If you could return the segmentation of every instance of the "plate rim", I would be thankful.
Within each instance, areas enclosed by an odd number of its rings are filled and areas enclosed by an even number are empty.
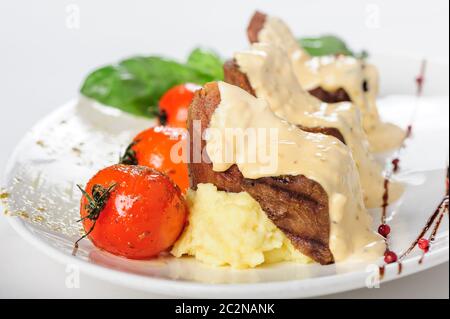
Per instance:
[[[358,271],[321,277],[257,283],[235,283],[227,284],[205,283],[181,280],[160,278],[132,273],[102,266],[64,253],[34,235],[29,229],[26,222],[17,216],[9,216],[9,223],[18,234],[34,247],[49,257],[61,264],[78,266],[80,271],[86,274],[112,283],[142,291],[174,297],[215,298],[244,298],[250,294],[263,295],[257,298],[301,298],[321,296],[363,288],[368,288],[363,283],[368,274],[363,271]],[[404,271],[400,274],[394,274],[397,270],[396,264],[386,266],[386,278],[381,281],[381,285],[388,282],[430,269],[444,263],[449,260],[449,245],[429,252],[425,263],[411,269],[410,264],[418,264],[420,256],[411,257],[402,263]],[[448,231],[442,233],[448,237]],[[318,291],[324,287],[326,287],[325,291]],[[312,289],[311,293],[306,292]]]

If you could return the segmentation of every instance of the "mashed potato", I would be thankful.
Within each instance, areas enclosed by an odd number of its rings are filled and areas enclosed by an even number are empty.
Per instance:
[[[297,251],[286,237],[272,222],[254,199],[247,192],[237,193],[230,193],[219,191],[213,184],[200,184],[197,191],[189,190],[187,198],[190,211],[188,225],[171,251],[174,256],[190,255],[205,263],[217,266],[228,265],[234,268],[245,268],[254,267],[266,263],[272,263],[284,261],[296,261],[302,263],[309,263],[311,259]]]

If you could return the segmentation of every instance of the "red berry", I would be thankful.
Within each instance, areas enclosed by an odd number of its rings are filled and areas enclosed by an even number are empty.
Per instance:
[[[386,224],[381,224],[383,225],[380,225],[378,229],[378,233],[382,236],[386,238],[390,233],[391,231],[390,226]]]
[[[429,249],[429,240],[425,239],[426,238],[421,238],[418,242],[418,247],[425,252],[427,252]]]
[[[384,259],[385,263],[389,264],[394,263],[398,260],[398,258],[395,252],[391,251],[387,251],[385,254]]]

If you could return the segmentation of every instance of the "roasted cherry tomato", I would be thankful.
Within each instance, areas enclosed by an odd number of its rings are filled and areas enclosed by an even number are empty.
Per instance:
[[[121,164],[138,165],[147,166],[158,170],[166,174],[179,186],[183,193],[188,189],[189,183],[187,161],[182,157],[187,154],[183,154],[187,141],[187,131],[181,128],[158,126],[143,131],[136,136],[126,151],[121,160]]]
[[[160,121],[162,125],[167,125],[169,126],[186,128],[186,124],[188,112],[188,108],[194,96],[194,92],[200,88],[200,87],[194,84],[186,84],[178,85],[168,90],[162,97],[159,102],[160,116]]]
[[[86,235],[81,238],[88,236],[96,246],[113,254],[133,259],[147,259],[155,256],[171,247],[179,237],[185,225],[187,213],[187,207],[179,189],[167,176],[153,169],[142,166],[134,166],[117,164],[99,171],[87,184],[82,196],[80,213]]]

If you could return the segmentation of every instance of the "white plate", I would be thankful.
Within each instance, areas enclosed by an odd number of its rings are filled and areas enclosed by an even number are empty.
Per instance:
[[[9,217],[11,224],[17,232],[43,252],[63,263],[73,264],[91,275],[122,285],[160,294],[189,297],[306,297],[334,293],[364,287],[377,273],[378,267],[374,265],[344,263],[326,266],[286,263],[247,270],[233,270],[226,267],[218,268],[209,267],[189,258],[178,259],[168,258],[151,261],[134,261],[116,257],[98,250],[87,239],[83,242],[76,257],[71,255],[73,243],[80,234],[80,228],[76,222],[80,195],[75,187],[76,183],[84,184],[98,169],[116,162],[120,153],[135,133],[152,124],[150,121],[129,116],[81,98],[63,106],[38,123],[21,141],[11,158],[2,183],[11,195],[6,202],[8,211],[23,217]],[[397,176],[408,184],[405,196],[390,208],[389,218],[392,229],[392,248],[399,252],[403,251],[417,234],[442,197],[449,139],[448,116],[448,66],[429,62],[427,88],[434,96],[426,96],[420,102],[414,124],[414,137],[401,155],[402,172]],[[382,79],[388,79],[389,87],[384,87],[383,92],[391,94],[380,100],[380,110],[384,117],[403,126],[407,124],[412,113],[414,102],[412,95],[414,91],[413,76],[421,65],[416,58],[380,57],[373,58],[380,67]],[[397,274],[397,265],[387,266],[384,281],[392,280],[435,266],[448,260],[448,219],[445,218],[435,244],[423,263],[419,265],[420,252],[416,250],[403,262],[403,273]],[[371,211],[377,224],[380,211]]]

